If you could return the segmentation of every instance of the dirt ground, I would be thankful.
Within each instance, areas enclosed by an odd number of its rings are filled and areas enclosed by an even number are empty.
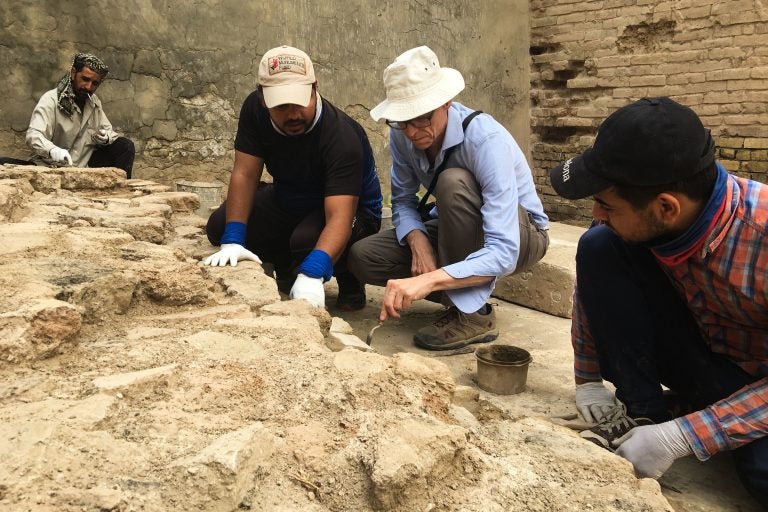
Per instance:
[[[436,357],[449,366],[458,384],[477,388],[482,398],[512,415],[556,416],[575,412],[572,373],[573,358],[570,343],[570,320],[549,315],[500,300],[494,300],[501,336],[493,343],[511,345],[526,349],[531,353],[533,360],[529,367],[525,392],[509,396],[486,393],[476,384],[477,366],[475,354],[463,354],[446,357],[419,348],[412,341],[412,333],[439,314],[441,306],[424,301],[403,315],[403,319],[390,321],[375,331],[372,344],[378,352],[389,356],[402,351],[417,353],[427,357]],[[660,481],[663,494],[676,511],[756,511],[762,510],[743,488],[735,475],[730,454],[721,454],[704,463],[690,457],[676,461]],[[355,328],[355,334],[365,340],[370,328],[375,325],[381,303],[382,287],[367,286],[368,306],[362,311],[341,315]],[[336,290],[331,282],[328,286],[328,304],[332,306]]]
[[[681,511],[756,510],[728,470],[728,457],[705,464],[682,460],[659,482],[635,478],[630,464],[549,420],[551,416],[574,411],[568,321],[501,302],[496,306],[502,334],[497,343],[510,343],[529,350],[533,356],[524,393],[501,397],[477,390],[473,354],[442,356],[416,349],[410,339],[414,329],[433,318],[440,309],[426,302],[377,330],[370,350],[343,337],[352,333],[363,339],[376,322],[381,289],[369,287],[369,305],[360,312],[341,315],[332,308],[336,293],[332,280],[327,286],[329,311],[311,307],[304,301],[282,301],[272,280],[253,262],[222,268],[201,267],[200,259],[214,251],[205,238],[196,196],[142,180],[126,180],[117,169],[0,168],[0,315],[0,511],[237,511],[496,511],[519,510]]]

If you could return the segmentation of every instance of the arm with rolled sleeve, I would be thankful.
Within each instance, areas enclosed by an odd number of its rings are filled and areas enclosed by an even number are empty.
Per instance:
[[[591,335],[585,313],[579,299],[578,288],[574,289],[571,330],[572,345],[574,352],[574,371],[577,384],[594,381],[601,381],[602,379],[600,371],[599,360],[595,344]]]
[[[768,435],[768,378],[763,378],[739,390],[728,397],[700,411],[686,415],[679,419],[683,432],[694,453],[699,460],[706,460],[718,452],[732,450]]]
[[[524,156],[511,137],[492,130],[489,135],[478,141],[466,137],[458,156],[458,166],[471,170],[479,186],[483,200],[481,210],[485,240],[484,247],[472,253],[463,261],[448,265],[442,269],[453,278],[460,279],[472,276],[482,276],[492,278],[485,283],[475,286],[450,290],[446,292],[457,307],[464,312],[473,312],[479,310],[490,296],[497,278],[514,271],[519,255],[520,244],[518,210],[518,190],[517,175],[530,172]],[[468,132],[477,127],[470,126]]]
[[[26,135],[26,142],[28,146],[34,154],[47,160],[50,160],[50,150],[57,147],[52,141],[54,134],[57,104],[56,106],[56,96],[50,92],[43,95],[34,108]]]
[[[97,142],[96,138],[94,141],[102,145],[109,145],[115,142],[119,135],[114,129],[106,114],[100,106],[94,113],[98,114],[97,126],[96,130],[97,138],[98,140],[102,134],[106,139],[102,143],[101,139]]]

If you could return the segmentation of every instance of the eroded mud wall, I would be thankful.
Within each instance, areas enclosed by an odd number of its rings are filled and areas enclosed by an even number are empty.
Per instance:
[[[435,49],[443,64],[460,69],[469,84],[458,100],[492,114],[512,131],[525,149],[528,143],[529,22],[527,2],[498,0],[423,2],[370,2],[366,0],[328,1],[242,2],[234,0],[187,2],[179,0],[83,2],[13,0],[0,4],[0,65],[3,70],[0,82],[5,97],[0,102],[0,154],[23,157],[26,153],[23,138],[35,101],[63,75],[75,50],[90,51],[104,57],[111,69],[111,78],[98,90],[110,118],[119,130],[136,140],[139,151],[135,175],[169,183],[176,179],[218,179],[227,184],[233,155],[233,140],[241,102],[254,89],[259,61],[265,51],[280,44],[292,44],[306,50],[314,60],[321,93],[361,121],[369,131],[384,182],[388,182],[388,161],[384,128],[371,122],[367,111],[383,98],[382,71],[399,52],[424,43]]]

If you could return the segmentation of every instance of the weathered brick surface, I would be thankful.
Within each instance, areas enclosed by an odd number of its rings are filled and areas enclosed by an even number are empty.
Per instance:
[[[668,96],[694,109],[715,138],[720,162],[732,173],[768,183],[768,31],[766,27],[768,8],[753,0],[691,0],[677,1],[639,0],[569,1],[531,0],[531,87],[532,165],[537,186],[552,219],[585,222],[590,218],[591,205],[589,200],[569,201],[557,197],[548,181],[548,171],[562,161],[582,151],[591,144],[602,119],[618,108],[644,96]]]

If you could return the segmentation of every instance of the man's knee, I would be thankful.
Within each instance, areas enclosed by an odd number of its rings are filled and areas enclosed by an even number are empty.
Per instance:
[[[450,168],[444,170],[440,175],[435,188],[435,196],[439,198],[439,203],[444,206],[454,200],[467,197],[467,196],[480,198],[480,193],[478,184],[473,174],[469,171],[463,168]]]
[[[348,252],[346,264],[348,269],[356,278],[362,282],[364,282],[363,269],[366,267],[362,260],[365,253],[365,237],[351,245]]]
[[[209,241],[212,245],[217,246],[219,245],[224,231],[226,220],[226,203],[222,203],[220,207],[210,215],[206,225],[206,234]]]
[[[119,136],[121,137],[116,138],[112,145],[114,146],[115,150],[123,153],[127,153],[135,155],[135,145],[132,140],[126,137]]]
[[[600,267],[605,260],[615,254],[616,244],[622,241],[611,229],[604,225],[598,225],[587,230],[580,238],[577,247],[576,258],[577,270],[581,268],[589,268],[593,266]]]
[[[768,438],[762,438],[755,441],[738,449],[733,452],[736,467],[738,475],[743,484],[753,497],[764,507],[768,510]]]

